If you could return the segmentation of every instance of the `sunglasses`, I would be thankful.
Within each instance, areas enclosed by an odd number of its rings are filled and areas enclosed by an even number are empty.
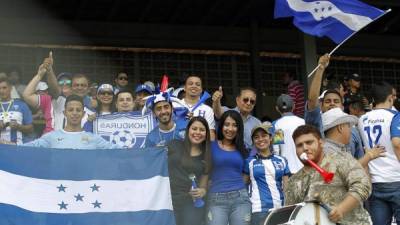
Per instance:
[[[255,105],[256,101],[253,99],[246,98],[242,99],[243,102],[247,104],[249,101],[251,105]]]
[[[128,77],[119,77],[118,80],[128,80]]]
[[[100,95],[108,95],[112,96],[115,95],[111,92],[104,91],[100,91],[99,94]]]
[[[57,84],[62,85],[71,85],[72,81],[70,80],[61,80],[57,82],[59,83]]]

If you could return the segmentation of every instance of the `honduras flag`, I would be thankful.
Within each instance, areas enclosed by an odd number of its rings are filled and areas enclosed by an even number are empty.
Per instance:
[[[342,42],[348,37],[379,17],[384,14],[384,11],[368,5],[356,0],[276,0],[274,18],[289,17],[294,17],[293,22],[299,29],[306,33],[320,37],[326,36],[333,40],[337,44]]]
[[[45,149],[0,145],[0,225],[7,225],[146,225],[174,225],[175,223],[172,207],[169,181],[167,169],[167,158],[166,151],[158,149],[147,149],[139,151],[119,150],[71,150]]]

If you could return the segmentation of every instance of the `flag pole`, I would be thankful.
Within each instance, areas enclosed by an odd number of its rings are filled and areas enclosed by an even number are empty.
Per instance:
[[[391,11],[390,7],[389,9],[384,12],[384,13],[380,15],[376,18],[370,22],[368,23],[363,27],[350,35],[335,47],[328,55],[330,56],[341,46],[348,40],[353,36],[359,31],[371,23],[377,20]],[[315,73],[315,72],[320,66],[320,64],[318,64],[313,70],[313,71],[308,74],[307,77],[308,78]]]

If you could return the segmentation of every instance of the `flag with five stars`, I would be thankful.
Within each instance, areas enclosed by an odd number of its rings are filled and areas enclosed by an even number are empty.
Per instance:
[[[356,0],[280,0],[276,0],[274,16],[275,18],[288,17],[294,17],[293,20],[294,25],[304,32],[308,34],[320,37],[326,36],[338,44],[345,40],[345,39],[382,15],[385,12],[381,10]]]
[[[170,189],[167,167],[167,158],[166,151],[158,149],[126,150],[96,150],[42,149],[31,147],[0,145],[0,225],[33,225],[37,224],[56,225],[84,225],[93,224],[100,225],[119,224],[168,225],[175,224],[172,208]]]

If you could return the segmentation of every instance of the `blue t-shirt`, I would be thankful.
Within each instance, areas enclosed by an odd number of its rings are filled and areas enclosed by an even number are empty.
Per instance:
[[[24,101],[18,99],[14,99],[7,102],[1,102],[2,106],[0,109],[0,121],[3,121],[4,124],[8,123],[12,121],[16,121],[19,124],[23,125],[27,125],[32,124],[32,115],[31,111]],[[11,128],[8,126],[0,131],[0,139],[1,139],[17,143],[18,144],[22,144],[25,140],[25,135],[21,132]]]
[[[120,146],[112,144],[108,142],[101,137],[92,133],[83,131],[79,132],[68,132],[62,129],[63,130],[58,130],[50,132],[44,135],[40,138],[28,143],[22,144],[25,146],[41,147],[50,148],[73,149],[108,149],[121,148]]]
[[[167,143],[172,140],[183,140],[185,135],[185,128],[183,127],[178,127],[175,123],[174,126],[171,130],[167,131],[162,131],[164,130],[159,129],[159,126],[156,127],[146,136],[144,148],[159,146],[166,146]]]
[[[245,188],[245,184],[242,176],[244,165],[244,160],[242,156],[238,150],[231,151],[227,151],[220,148],[217,141],[213,141],[211,144],[212,169],[211,180],[211,186],[209,191],[212,193],[222,192],[227,192],[239,190]]]
[[[252,212],[266,212],[272,208],[278,208],[283,206],[284,200],[284,195],[282,185],[282,180],[283,176],[289,176],[290,172],[287,160],[283,157],[275,155],[271,155],[267,157],[264,157],[258,154],[249,157],[245,162],[244,173],[249,175],[251,182],[251,194],[250,199],[252,203]]]

